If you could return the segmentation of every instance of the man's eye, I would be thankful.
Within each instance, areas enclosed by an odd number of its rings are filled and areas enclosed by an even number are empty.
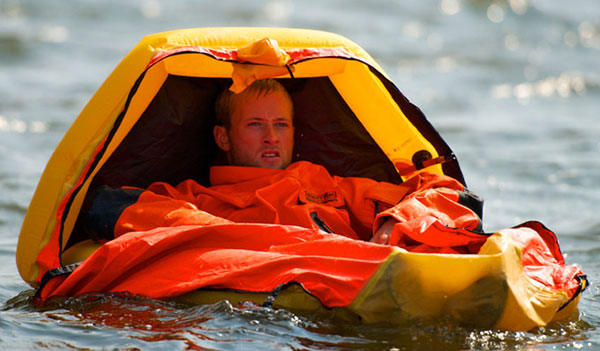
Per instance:
[[[250,122],[249,121],[248,126],[259,126],[262,124],[259,122]]]
[[[281,128],[285,128],[289,127],[289,123],[285,122],[279,122],[274,124],[276,125],[274,126]]]

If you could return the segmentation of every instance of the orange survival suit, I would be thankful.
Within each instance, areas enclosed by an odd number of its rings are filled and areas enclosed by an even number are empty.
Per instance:
[[[479,243],[486,239],[472,232],[481,230],[480,216],[467,206],[480,210],[482,202],[454,179],[442,175],[423,173],[399,185],[364,178],[331,176],[324,167],[304,161],[291,164],[284,170],[253,167],[217,166],[210,168],[211,187],[204,187],[192,180],[184,181],[175,187],[161,182],[152,184],[147,190],[121,189],[108,191],[134,191],[133,199],[123,207],[124,201],[119,198],[110,200],[102,193],[98,194],[88,215],[94,218],[95,226],[113,231],[101,235],[109,239],[113,232],[115,237],[134,231],[145,231],[160,227],[169,227],[187,225],[206,225],[231,222],[294,225],[342,235],[350,238],[368,241],[386,217],[394,217],[400,224],[393,231],[391,244],[414,245],[410,251],[475,253],[478,247],[471,249],[460,243],[453,248],[437,242],[434,249],[419,242],[418,234],[424,235],[435,226],[457,228],[456,233],[468,241],[476,238]],[[106,217],[106,207],[120,208],[111,220]],[[114,226],[105,223],[115,221]]]

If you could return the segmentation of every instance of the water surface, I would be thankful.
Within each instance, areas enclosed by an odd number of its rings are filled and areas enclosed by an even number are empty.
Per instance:
[[[553,349],[600,349],[599,279],[600,221],[597,216],[600,199],[600,127],[598,120],[600,93],[600,4],[594,0],[576,2],[517,0],[433,0],[410,2],[382,0],[360,1],[202,1],[110,0],[66,1],[0,0],[0,261],[0,349],[158,349],[387,350],[432,349],[440,350]],[[327,30],[346,36],[361,45],[379,62],[403,93],[422,109],[456,153],[470,188],[486,198],[484,218],[488,232],[533,219],[540,220],[557,233],[568,262],[580,264],[593,283],[580,300],[580,314],[570,321],[527,332],[504,332],[463,328],[441,322],[400,328],[357,325],[251,306],[234,307],[225,302],[207,306],[189,307],[127,295],[97,295],[58,300],[41,309],[31,304],[32,291],[19,277],[15,262],[16,243],[25,212],[47,160],[71,123],[118,62],[147,34],[174,29],[207,26],[281,26]]]

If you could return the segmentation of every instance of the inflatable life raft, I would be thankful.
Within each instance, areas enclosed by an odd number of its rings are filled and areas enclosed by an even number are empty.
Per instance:
[[[522,331],[573,315],[587,281],[578,267],[565,265],[554,234],[535,221],[487,235],[477,254],[430,254],[409,252],[402,248],[369,243],[297,227],[262,224],[234,223],[203,227],[181,226],[131,233],[106,242],[92,240],[80,228],[78,218],[88,196],[100,186],[145,188],[158,180],[175,185],[188,178],[208,186],[208,171],[218,153],[212,137],[214,101],[218,93],[229,86],[240,91],[255,79],[272,78],[279,80],[289,91],[294,103],[295,136],[294,159],[322,165],[333,175],[366,178],[398,184],[423,171],[448,175],[464,184],[464,179],[455,155],[419,109],[409,102],[368,54],[351,41],[334,34],[309,30],[265,28],[204,28],[173,31],[147,36],[127,55],[84,108],[54,152],[42,176],[23,223],[17,249],[17,265],[22,278],[37,290],[41,300],[52,296],[121,291],[199,304],[229,299],[233,304],[248,300],[263,305],[317,313],[331,313],[370,322],[403,323],[419,319],[449,318],[473,326]]]

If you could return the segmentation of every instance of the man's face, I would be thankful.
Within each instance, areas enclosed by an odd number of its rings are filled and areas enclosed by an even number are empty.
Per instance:
[[[294,130],[292,116],[292,103],[281,93],[275,92],[261,95],[251,95],[238,102],[236,108],[231,117],[231,128],[227,131],[223,126],[216,126],[214,132],[217,145],[226,152],[230,165],[245,166],[252,166],[268,168],[283,169],[291,163],[294,138]]]

